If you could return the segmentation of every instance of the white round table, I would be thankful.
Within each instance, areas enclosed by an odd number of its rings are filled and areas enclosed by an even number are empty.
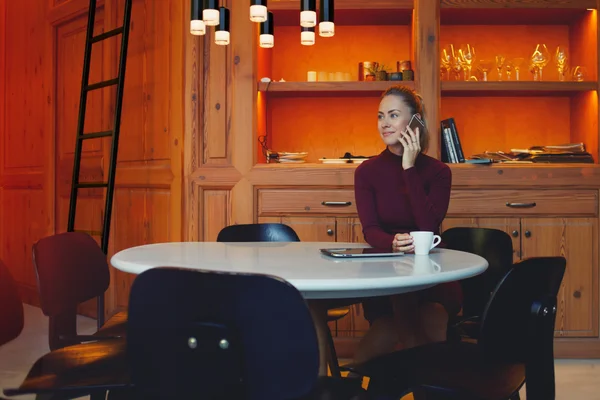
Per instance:
[[[282,278],[297,288],[306,299],[357,298],[397,294],[421,290],[440,283],[464,279],[483,273],[489,264],[485,259],[475,254],[445,249],[433,249],[430,255],[420,256],[408,254],[390,257],[357,258],[340,260],[320,254],[320,248],[370,247],[360,243],[302,242],[241,242],[233,243],[211,242],[173,242],[145,245],[126,249],[115,254],[111,259],[111,264],[119,270],[137,275],[148,269],[161,266],[168,266],[212,271],[266,274]]]

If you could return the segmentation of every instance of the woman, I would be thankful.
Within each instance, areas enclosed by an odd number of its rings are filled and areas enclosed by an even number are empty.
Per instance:
[[[365,239],[371,246],[410,253],[415,249],[409,231],[429,231],[438,232],[448,208],[451,186],[451,171],[447,165],[422,153],[428,147],[429,133],[426,129],[413,131],[408,125],[413,113],[425,120],[422,100],[414,91],[402,86],[393,86],[384,92],[380,102],[378,116],[378,128],[380,136],[387,147],[380,155],[362,163],[355,171],[355,194],[358,213]],[[393,351],[399,343],[405,348],[428,342],[445,340],[448,316],[458,313],[462,302],[460,287],[457,281],[414,293],[389,297],[368,298],[363,301],[364,316],[371,323],[371,329],[361,341],[355,355],[355,362],[360,363],[379,355]]]

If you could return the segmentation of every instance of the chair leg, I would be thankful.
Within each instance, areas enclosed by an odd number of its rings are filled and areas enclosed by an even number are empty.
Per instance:
[[[328,350],[328,362],[329,368],[331,372],[332,377],[335,378],[341,379],[341,372],[340,370],[334,343],[331,333],[330,329],[327,329]]]

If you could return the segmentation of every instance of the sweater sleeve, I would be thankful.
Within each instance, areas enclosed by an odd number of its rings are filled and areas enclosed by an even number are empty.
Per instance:
[[[438,232],[441,224],[446,215],[448,209],[450,197],[452,178],[451,171],[448,166],[444,165],[436,173],[431,182],[429,188],[429,193],[426,194],[422,178],[415,167],[410,168],[404,171],[411,205],[416,225],[419,230]]]
[[[376,203],[374,190],[367,175],[367,172],[361,164],[355,171],[354,180],[355,194],[355,198],[358,214],[362,227],[362,229],[366,242],[373,247],[377,248],[390,249],[393,241],[394,235],[386,232],[380,227]]]

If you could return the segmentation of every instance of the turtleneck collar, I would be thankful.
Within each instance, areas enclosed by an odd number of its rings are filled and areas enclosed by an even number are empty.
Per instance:
[[[384,151],[382,153],[383,156],[390,159],[394,159],[401,160],[402,158],[402,156],[397,155],[390,151],[389,147],[386,147]]]

